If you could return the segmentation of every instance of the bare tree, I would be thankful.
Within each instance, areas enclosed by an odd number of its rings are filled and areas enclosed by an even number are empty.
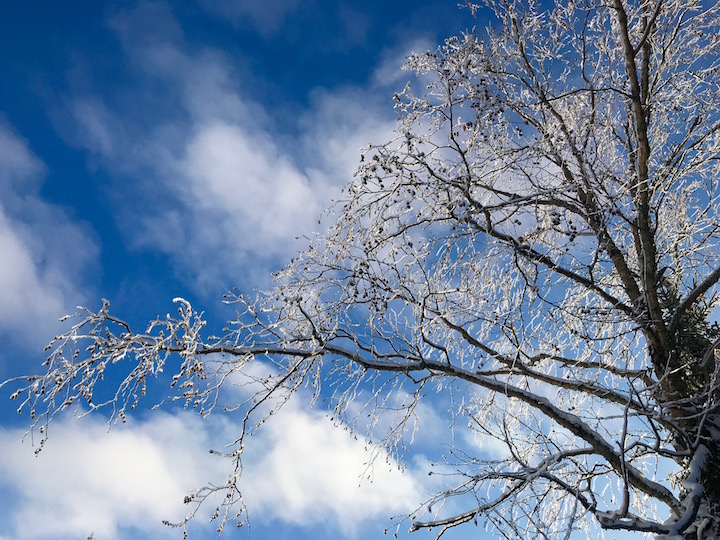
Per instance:
[[[418,402],[436,395],[452,397],[452,422],[505,444],[505,457],[491,460],[456,447],[440,467],[453,481],[421,508],[411,528],[445,530],[481,518],[509,537],[560,537],[585,526],[653,533],[659,538],[716,538],[720,533],[720,414],[718,410],[720,328],[712,320],[720,274],[718,199],[720,192],[720,8],[697,0],[578,0],[546,9],[533,1],[489,0],[494,17],[491,27],[448,39],[436,51],[410,56],[406,66],[417,74],[424,92],[417,96],[409,86],[395,97],[400,116],[396,140],[366,149],[355,179],[334,211],[334,225],[277,276],[277,288],[252,299],[235,293],[226,299],[237,304],[239,313],[220,337],[202,337],[203,317],[179,298],[179,316],[157,319],[141,334],[103,309],[84,312],[73,327],[50,344],[46,375],[27,378],[18,392],[42,431],[56,413],[81,400],[92,410],[108,404],[122,418],[161,367],[179,366],[171,383],[180,399],[205,414],[213,409],[223,384],[259,361],[274,366],[269,375],[255,381],[255,395],[241,406],[247,416],[227,454],[233,464],[227,485],[194,491],[186,502],[198,503],[215,490],[227,492],[216,513],[222,523],[243,516],[239,482],[243,442],[296,389],[308,384],[317,396],[330,388],[338,418],[363,430],[356,411],[376,419],[391,413],[382,442],[400,454]],[[128,377],[101,405],[94,397],[103,372],[114,364],[127,365]],[[451,499],[462,511],[452,515],[434,510]]]

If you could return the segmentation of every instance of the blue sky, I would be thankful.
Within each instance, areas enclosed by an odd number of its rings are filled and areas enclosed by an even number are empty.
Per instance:
[[[137,326],[171,309],[173,296],[188,297],[218,327],[231,313],[220,303],[223,291],[234,286],[247,290],[268,285],[270,276],[304,244],[294,238],[314,232],[319,214],[351,179],[361,146],[390,139],[396,117],[391,97],[411,76],[399,69],[407,52],[435,47],[443,38],[483,22],[474,19],[454,1],[338,2],[287,0],[200,0],[183,2],[10,2],[0,18],[0,335],[0,379],[38,370],[44,346],[59,328],[57,318],[81,305],[98,308],[101,296],[111,300],[114,312]],[[187,490],[223,476],[225,469],[207,450],[234,438],[233,419],[217,416],[207,421],[172,407],[154,415],[142,410],[127,425],[108,431],[103,416],[59,419],[44,451],[36,458],[29,440],[20,443],[29,419],[17,414],[5,388],[0,393],[0,440],[4,455],[0,467],[0,539],[95,538],[99,539],[180,538],[160,522],[183,517],[182,499]],[[308,410],[298,398],[257,438],[246,460],[245,486],[251,521],[250,538],[382,538],[390,515],[404,514],[435,486],[428,478],[426,457],[449,429],[441,411],[428,406],[404,475],[382,465],[375,468],[374,481],[357,486],[367,455],[362,444],[332,426],[321,410]],[[214,529],[201,518],[191,529],[191,538],[215,538]],[[447,538],[483,537],[473,527]]]

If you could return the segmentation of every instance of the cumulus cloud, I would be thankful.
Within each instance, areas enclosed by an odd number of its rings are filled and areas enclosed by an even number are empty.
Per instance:
[[[0,440],[4,449],[4,457],[0,464],[0,486],[16,494],[12,521],[4,524],[0,533],[11,534],[16,539],[84,538],[92,532],[99,538],[108,539],[119,538],[123,527],[134,527],[154,537],[178,537],[161,524],[163,519],[181,519],[184,511],[181,502],[188,490],[220,476],[219,462],[207,453],[207,428],[200,419],[189,414],[176,415],[158,414],[146,421],[115,428],[108,433],[108,426],[100,418],[90,417],[81,420],[66,418],[51,426],[52,432],[45,449],[36,457],[28,444],[21,445],[22,430],[0,429]]]
[[[332,424],[324,415],[316,411],[302,411],[291,404],[285,406],[251,444],[255,450],[243,479],[249,496],[249,503],[263,514],[301,525],[330,520],[345,533],[352,533],[362,521],[371,518],[384,518],[395,513],[411,512],[420,502],[423,492],[421,483],[409,472],[402,473],[383,452],[372,461],[371,450],[363,440]]]
[[[277,269],[306,244],[295,238],[314,234],[319,216],[350,180],[359,160],[359,148],[391,137],[394,123],[391,103],[357,87],[319,90],[312,96],[310,109],[299,113],[289,122],[266,110],[251,96],[252,74],[246,73],[221,51],[210,48],[189,52],[179,27],[165,4],[140,5],[146,7],[117,15],[111,24],[126,51],[129,66],[138,79],[120,102],[109,104],[103,96],[83,94],[71,97],[68,115],[75,128],[69,139],[92,152],[112,175],[123,179],[113,187],[119,223],[131,244],[139,248],[162,251],[172,258],[179,275],[201,292],[213,293],[233,285],[266,286],[272,269]],[[156,34],[142,32],[148,18],[167,20],[174,31]],[[166,88],[162,103],[148,96],[154,93],[141,89]]]
[[[189,143],[180,167],[186,172],[188,194],[187,205],[198,204],[213,212],[223,212],[232,229],[220,232],[230,238],[236,237],[236,250],[258,252],[269,249],[272,254],[287,252],[287,245],[298,231],[312,231],[312,222],[321,210],[315,190],[322,187],[318,181],[313,185],[288,161],[271,141],[261,136],[250,137],[239,126],[216,124],[201,128]],[[242,223],[232,223],[238,216],[242,217]],[[244,229],[249,234],[240,234]]]
[[[74,222],[62,209],[44,202],[38,193],[47,168],[32,152],[27,143],[8,126],[0,122],[0,249],[5,261],[0,267],[0,333],[19,344],[25,341],[36,344],[50,338],[60,316],[72,310],[83,298],[83,277],[96,263],[98,249],[87,228]]]
[[[100,417],[65,418],[52,425],[47,447],[36,457],[28,444],[19,444],[23,430],[0,428],[0,443],[5,450],[0,466],[0,488],[14,500],[11,517],[4,520],[0,533],[21,540],[78,537],[94,532],[98,539],[128,538],[128,528],[150,538],[178,537],[161,524],[163,519],[180,520],[187,510],[180,502],[189,490],[210,482],[221,483],[228,472],[229,462],[208,453],[208,448],[216,448],[233,439],[235,427],[226,417],[213,416],[206,420],[184,411],[175,414],[156,413],[143,420],[109,428]],[[349,535],[368,521],[412,510],[422,497],[422,477],[400,472],[392,463],[377,463],[370,471],[366,466],[372,455],[366,445],[332,423],[320,412],[303,410],[292,400],[248,444],[244,460],[245,470],[241,483],[251,518],[266,524],[275,518],[299,525],[328,524]],[[209,507],[192,527],[206,531]]]

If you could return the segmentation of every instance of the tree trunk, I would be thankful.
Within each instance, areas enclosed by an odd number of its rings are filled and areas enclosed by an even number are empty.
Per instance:
[[[673,437],[676,450],[684,452],[689,451],[692,456],[702,443],[709,451],[701,470],[699,481],[703,488],[702,499],[697,510],[700,519],[693,520],[694,524],[683,531],[683,538],[695,540],[713,539],[720,538],[720,415],[715,412],[720,394],[715,380],[717,374],[715,355],[712,344],[703,355],[694,354],[689,362],[688,348],[687,343],[675,350],[680,352],[672,355],[679,359],[668,361],[666,373],[672,373],[663,379],[664,402],[672,404],[668,409],[680,428]],[[688,497],[691,493],[692,481],[680,493],[686,508],[693,504]],[[689,479],[693,473],[688,460],[685,479]],[[703,336],[697,339],[707,339]]]

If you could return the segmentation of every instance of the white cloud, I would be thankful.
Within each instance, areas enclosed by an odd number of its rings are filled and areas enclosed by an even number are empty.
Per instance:
[[[390,140],[393,136],[396,125],[392,112],[392,104],[388,96],[382,94],[386,99],[379,99],[375,93],[356,87],[346,87],[334,90],[318,89],[312,95],[312,107],[304,113],[300,123],[303,129],[302,143],[307,157],[303,163],[310,175],[319,175],[342,186],[350,182],[360,162],[360,150],[371,144],[381,144]]]
[[[284,20],[300,6],[300,0],[267,0],[260,2],[253,0],[201,0],[200,5],[209,13],[220,16],[228,20],[236,26],[250,26],[254,28],[264,37],[269,37],[280,29]]]
[[[26,183],[35,183],[38,178],[45,172],[45,167],[32,153],[28,147],[26,142],[21,139],[4,123],[0,122],[0,165],[0,184],[5,185],[13,182]]]
[[[162,523],[162,519],[181,519],[185,510],[181,502],[188,490],[218,477],[220,463],[207,452],[207,431],[200,419],[189,414],[174,416],[159,414],[144,422],[118,427],[109,432],[106,424],[100,418],[88,417],[81,420],[66,418],[51,426],[51,435],[44,450],[36,457],[28,444],[21,445],[22,429],[0,429],[0,436],[5,454],[0,462],[1,482],[17,493],[13,522],[4,525],[13,529],[3,530],[19,540],[79,537],[94,532],[97,538],[108,539],[118,538],[122,527],[136,527],[157,537],[177,538]]]
[[[189,207],[196,203],[212,212],[222,212],[231,222],[227,230],[218,232],[234,239],[235,250],[240,252],[269,250],[273,253],[285,253],[289,242],[298,232],[311,230],[313,220],[321,211],[315,190],[322,189],[322,185],[310,185],[306,177],[299,173],[271,141],[261,136],[249,136],[239,126],[216,124],[202,128],[188,144],[187,153],[181,164],[186,176],[190,196],[186,203]]]
[[[393,462],[385,460],[386,456],[382,451],[371,464],[371,451],[360,437],[356,438],[346,430],[333,426],[330,420],[317,411],[303,411],[288,403],[248,445],[248,451],[253,452],[243,480],[248,494],[250,509],[259,508],[262,514],[302,525],[330,520],[345,533],[351,534],[362,521],[371,518],[385,518],[396,513],[410,512],[420,503],[423,493],[421,484],[409,471],[401,472]]]
[[[86,100],[76,100],[71,105],[71,114],[79,129],[84,135],[82,141],[89,150],[105,155],[110,155],[117,149],[115,140],[118,136],[118,131],[121,124],[107,109],[104,104],[96,99]]]
[[[187,52],[180,30],[166,6],[156,4],[117,16],[112,24],[127,53],[128,63],[140,77],[117,106],[133,105],[129,110],[116,110],[101,97],[84,94],[70,99],[75,132],[70,139],[95,153],[111,174],[123,179],[114,186],[119,225],[132,244],[143,249],[160,250],[171,256],[178,273],[200,292],[213,293],[233,285],[266,287],[272,269],[277,269],[305,245],[295,237],[314,234],[319,216],[350,180],[359,162],[359,149],[372,142],[384,141],[391,137],[395,118],[389,99],[379,99],[373,89],[353,87],[316,91],[310,108],[289,119],[274,117],[249,95],[253,75],[238,73],[238,66],[221,51],[210,49]],[[148,28],[144,19],[165,20],[174,31],[146,37],[139,29]],[[159,113],[155,95],[143,88],[167,88]]]
[[[28,437],[22,445],[23,429],[0,428],[0,445],[4,449],[0,467],[0,496],[13,501],[0,514],[0,534],[19,540],[87,537],[92,531],[97,539],[178,538],[178,532],[162,525],[162,520],[180,521],[188,510],[181,502],[190,489],[211,483],[222,485],[232,463],[208,452],[209,448],[223,450],[225,444],[234,440],[239,432],[231,417],[218,413],[205,418],[183,410],[173,412],[155,411],[141,420],[131,419],[126,423],[109,427],[100,415],[58,418],[50,427],[50,436],[42,452],[35,456]],[[303,391],[291,398],[268,422],[245,441],[244,472],[240,482],[252,524],[269,527],[277,520],[302,527],[318,526],[339,532],[342,537],[354,537],[359,530],[372,524],[379,529],[388,525],[387,517],[415,510],[435,478],[427,476],[427,463],[414,457],[413,466],[401,472],[382,450],[368,446],[361,438],[336,425],[319,410],[307,409],[307,393]],[[243,401],[252,391],[255,377],[263,375],[270,366],[259,364],[248,366],[249,386],[240,378],[230,383],[228,396]],[[209,502],[190,525],[191,538],[214,538],[214,526],[207,521],[212,508]]]
[[[96,262],[98,250],[87,229],[72,221],[61,208],[46,203],[39,198],[38,191],[46,168],[33,154],[26,143],[7,126],[0,124],[0,227],[0,253],[4,254],[0,267],[0,334],[18,343],[26,341],[36,346],[52,337],[52,332],[57,326],[57,319],[75,307],[82,299],[83,277]]]
[[[183,39],[183,30],[172,15],[169,4],[163,1],[142,1],[137,3],[133,9],[121,10],[116,11],[109,21],[109,26],[119,34],[123,36],[122,42],[125,48],[130,51],[134,48],[146,47],[150,44],[160,44]]]
[[[0,324],[6,330],[18,331],[24,334],[32,329],[35,323],[45,318],[44,313],[54,313],[56,318],[61,315],[65,306],[62,291],[48,284],[40,274],[30,251],[20,236],[19,229],[21,225],[12,222],[0,206],[0,251],[6,259],[0,267]]]
[[[348,412],[348,419],[355,427],[333,421],[324,409],[309,408],[310,391],[300,388],[245,442],[244,459],[245,469],[242,480],[250,514],[300,525],[331,524],[348,537],[354,537],[360,527],[371,520],[386,527],[390,516],[407,514],[417,509],[436,482],[428,474],[427,462],[421,457],[413,456],[412,463],[401,470],[397,461],[383,448],[368,442],[364,436],[370,427],[354,420],[353,415],[367,416],[353,405]],[[252,362],[228,382],[232,399],[247,403],[255,391],[261,391],[262,385],[256,382],[278,374],[277,369],[268,363]],[[429,404],[422,403],[418,408],[424,441],[434,448],[438,440],[447,434],[447,428]],[[258,415],[265,415],[283,401],[283,396],[276,396],[277,402],[267,403],[264,411],[256,411]],[[376,424],[373,436],[373,441],[381,440],[383,427]],[[408,396],[398,389],[400,401]],[[359,395],[354,403],[363,401],[364,395]]]
[[[4,449],[0,467],[0,489],[14,493],[12,520],[0,526],[0,533],[21,540],[78,537],[94,532],[97,538],[110,539],[136,537],[126,531],[130,528],[151,538],[177,538],[177,533],[160,524],[165,519],[180,520],[188,509],[180,503],[189,489],[224,480],[230,462],[207,453],[209,448],[218,448],[235,436],[234,427],[225,417],[213,416],[206,420],[185,411],[176,414],[156,413],[143,420],[109,428],[99,417],[63,418],[51,426],[50,439],[36,458],[29,444],[20,444],[22,429],[0,429],[0,444]],[[371,470],[372,481],[362,480],[370,454],[364,443],[334,425],[320,412],[302,410],[292,401],[246,443],[245,470],[241,484],[252,520],[267,522],[277,519],[300,525],[329,524],[348,536],[370,519],[385,519],[391,514],[411,511],[420,501],[423,489],[419,479],[382,461]],[[191,526],[199,532],[214,529],[206,521],[211,508],[207,507]]]
[[[395,91],[402,90],[407,81],[414,78],[414,74],[403,69],[407,57],[413,53],[421,54],[427,51],[432,51],[436,49],[437,44],[427,39],[421,38],[417,38],[410,41],[402,42],[395,47],[384,52],[381,61],[375,70],[372,77],[373,83],[377,86],[385,88],[391,88]],[[416,90],[422,90],[431,79],[426,77],[420,76],[420,81],[413,81],[413,85]]]

